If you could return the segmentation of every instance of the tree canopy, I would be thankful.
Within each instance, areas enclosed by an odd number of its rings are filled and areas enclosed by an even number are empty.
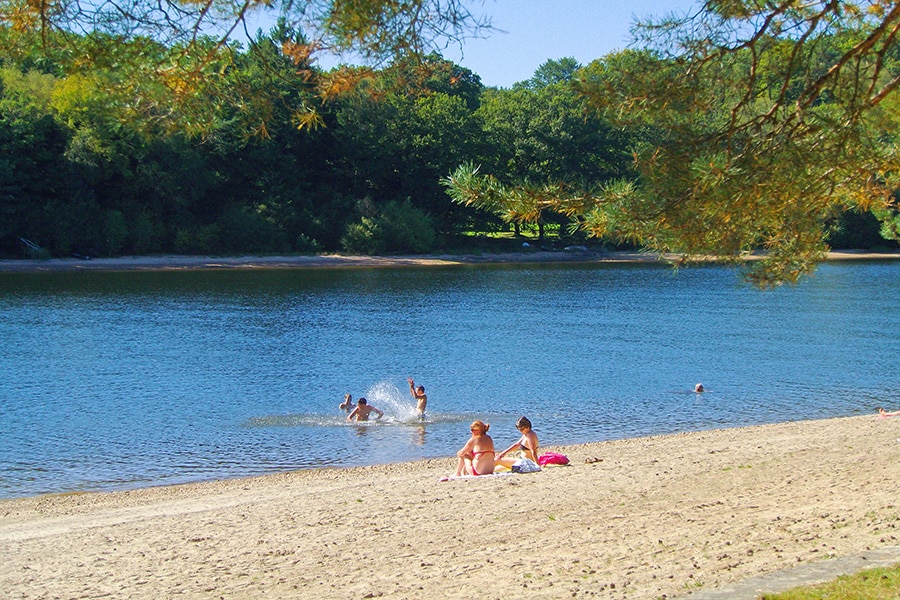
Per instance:
[[[624,124],[652,122],[656,137],[635,157],[641,176],[639,212],[659,216],[644,236],[653,246],[697,254],[739,255],[762,247],[768,254],[750,276],[763,284],[795,280],[817,262],[825,251],[823,223],[838,210],[872,210],[883,215],[892,207],[897,186],[897,97],[893,93],[900,82],[897,36],[900,25],[900,5],[894,2],[709,1],[696,14],[645,25],[640,30],[646,51],[642,56],[617,61],[614,85],[608,87],[602,64],[583,78],[579,87],[593,105]],[[633,69],[648,62],[663,67],[652,73]]]
[[[822,260],[835,219],[850,210],[875,214],[888,237],[900,238],[897,206],[900,61],[900,2],[881,0],[707,0],[690,13],[636,24],[634,47],[582,66],[568,58],[546,62],[529,80],[511,90],[484,91],[477,76],[432,52],[491,26],[462,0],[201,0],[47,0],[0,0],[0,48],[4,111],[0,141],[12,150],[40,142],[43,151],[5,160],[0,208],[16,226],[44,222],[40,233],[66,248],[103,238],[108,249],[155,248],[154,238],[179,248],[203,250],[211,239],[238,247],[249,231],[264,247],[332,247],[346,237],[346,218],[360,219],[353,237],[364,246],[390,220],[431,228],[430,214],[444,234],[474,219],[474,207],[518,224],[562,217],[581,233],[693,258],[712,256],[738,261],[760,251],[747,276],[762,286],[797,280]],[[354,53],[368,65],[322,71],[313,64],[318,51]],[[250,35],[251,23],[261,15],[279,17],[271,33]],[[439,179],[453,170],[445,180],[454,203],[441,194]],[[249,42],[248,49],[233,40],[238,29]],[[141,195],[158,199],[158,205],[140,206]],[[12,240],[14,226],[0,232]],[[37,205],[21,202],[27,192]]]
[[[180,106],[186,119],[170,121],[175,126],[197,127],[204,114],[186,114],[199,106],[191,100],[227,93],[224,77],[241,39],[256,48],[255,24],[279,22],[282,30],[298,33],[291,39],[282,39],[280,51],[296,63],[294,78],[313,83],[320,94],[329,99],[371,75],[368,69],[342,68],[328,74],[309,68],[318,53],[348,54],[370,66],[379,66],[399,57],[423,57],[490,26],[489,20],[472,14],[463,0],[264,0],[49,0],[36,3],[28,0],[0,0],[0,54],[17,60],[38,53],[58,68],[73,73],[88,67],[107,65],[116,69],[118,86],[134,95],[157,97],[164,93],[166,102]],[[304,102],[294,108],[297,124],[302,127],[321,125],[320,114],[313,103]],[[121,55],[125,47],[132,57]]]
[[[738,260],[755,251],[765,250],[763,259],[752,264],[747,276],[763,286],[797,280],[825,256],[826,222],[842,210],[872,211],[896,230],[898,100],[894,92],[900,81],[897,33],[900,28],[900,3],[876,0],[860,2],[810,1],[707,0],[695,13],[637,25],[640,49],[628,50],[596,61],[578,73],[574,87],[595,111],[636,135],[632,153],[638,177],[557,196],[543,194],[544,208],[568,214],[591,234],[631,240],[656,251],[683,253],[688,259],[710,255]],[[472,177],[471,169],[457,174],[456,198],[468,203],[492,186],[490,181]],[[516,188],[507,188],[491,201],[515,203],[521,195]]]
[[[259,16],[280,17],[292,28],[300,28],[308,34],[310,45],[337,51],[352,50],[367,57],[376,59],[408,53],[424,54],[436,44],[446,43],[489,22],[477,19],[462,0],[367,0],[357,1],[335,0],[53,0],[34,2],[19,0],[3,0],[0,4],[0,21],[14,31],[25,33],[39,33],[44,44],[59,43],[58,35],[107,36],[117,40],[152,39],[167,46],[185,47],[205,37],[213,37],[223,43],[239,29],[250,39],[252,23]]]

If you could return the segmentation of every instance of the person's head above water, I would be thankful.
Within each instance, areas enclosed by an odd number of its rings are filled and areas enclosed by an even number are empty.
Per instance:
[[[360,405],[367,405],[367,401],[366,398],[362,397],[363,398],[359,398],[357,402]]]
[[[702,383],[697,383],[695,386],[694,391],[699,393],[704,391],[704,385],[703,387]]]

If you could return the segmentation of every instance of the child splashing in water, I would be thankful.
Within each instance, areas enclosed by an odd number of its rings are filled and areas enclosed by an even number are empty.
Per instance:
[[[372,385],[365,394],[369,402],[375,404],[385,411],[388,421],[397,423],[424,422],[427,418],[425,411],[427,403],[427,398],[424,394],[424,387],[420,386],[421,398],[412,395],[416,402],[412,405],[408,396],[395,384],[388,381],[381,381]]]
[[[412,377],[408,377],[407,381],[408,381],[410,392],[413,397],[416,401],[416,413],[420,421],[424,421],[428,418],[426,414],[427,398],[424,386],[420,385],[417,388]]]
[[[364,421],[368,421],[371,414],[375,413],[377,419],[381,419],[384,415],[383,411],[375,407],[368,404],[366,398],[359,398],[356,407],[351,411],[346,420],[359,422]]]

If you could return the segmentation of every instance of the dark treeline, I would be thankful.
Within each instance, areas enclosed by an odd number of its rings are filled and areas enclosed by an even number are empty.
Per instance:
[[[548,61],[528,80],[507,89],[485,88],[477,75],[434,54],[422,62],[397,62],[324,97],[311,81],[325,75],[291,51],[301,36],[278,26],[227,58],[197,68],[193,75],[205,81],[179,96],[179,85],[192,71],[183,65],[170,82],[159,76],[160,56],[170,50],[135,40],[75,72],[36,50],[23,46],[20,55],[0,58],[0,255],[6,257],[87,255],[287,253],[423,253],[449,249],[472,249],[478,242],[470,234],[507,230],[503,216],[453,203],[441,179],[466,162],[511,182],[585,182],[588,186],[631,176],[630,133],[615,129],[587,108],[569,82],[581,66],[572,59]],[[832,246],[866,248],[884,244],[877,221],[868,214],[849,213],[834,219],[831,237]],[[552,230],[561,244],[584,242],[558,215],[536,214],[522,225]],[[139,85],[141,68],[155,73]]]

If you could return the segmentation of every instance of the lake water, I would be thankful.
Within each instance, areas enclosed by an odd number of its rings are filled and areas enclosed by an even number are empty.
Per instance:
[[[734,270],[712,266],[677,271],[650,265],[538,265],[352,269],[0,274],[0,498],[83,490],[109,490],[319,467],[365,465],[453,455],[468,437],[468,423],[478,417],[490,423],[495,442],[502,447],[516,440],[515,421],[523,413],[532,420],[544,446],[741,425],[873,413],[878,406],[900,407],[897,360],[900,355],[900,261],[826,264],[800,285],[762,292],[742,283]],[[347,424],[337,406],[347,391],[387,412],[384,424]],[[429,423],[416,423],[405,377],[427,386]],[[706,385],[706,394],[690,392],[697,381]]]

